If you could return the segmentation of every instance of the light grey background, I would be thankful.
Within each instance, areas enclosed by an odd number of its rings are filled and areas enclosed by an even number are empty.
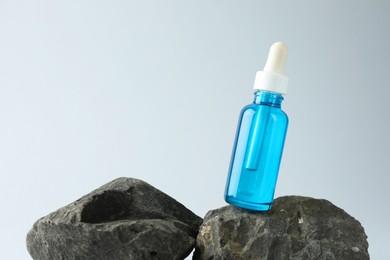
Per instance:
[[[289,91],[282,107],[291,119],[277,189],[276,196],[296,194],[328,199],[359,220],[368,234],[372,259],[390,259],[388,234],[389,198],[389,117],[390,1],[185,1],[23,1],[0,0],[0,139],[1,259],[29,259],[25,246],[25,235],[35,220],[71,202],[107,182],[121,176],[136,177],[144,180],[172,196],[201,216],[211,209],[225,205],[223,191],[239,112],[242,107],[252,101],[252,89],[255,73],[264,66],[270,44],[280,40],[288,43],[290,52],[286,71],[290,79]]]

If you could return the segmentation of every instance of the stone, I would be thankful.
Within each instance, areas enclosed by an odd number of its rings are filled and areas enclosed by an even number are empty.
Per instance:
[[[286,196],[275,199],[273,207],[269,212],[256,212],[229,206],[210,211],[206,215],[199,231],[196,243],[196,248],[193,258],[197,260],[248,259],[278,259],[304,260],[309,259],[330,260],[334,259],[347,260],[358,260],[369,259],[367,237],[360,223],[344,211],[326,200],[297,196]]]
[[[172,198],[143,181],[130,178],[119,178],[95,190],[76,201],[36,221],[32,228],[28,233],[26,241],[28,250],[33,259],[40,260],[73,260],[88,260],[167,259],[184,259],[193,250],[196,238],[202,219]]]

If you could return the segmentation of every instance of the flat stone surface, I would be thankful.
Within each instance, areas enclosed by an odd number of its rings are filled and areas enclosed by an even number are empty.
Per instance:
[[[119,178],[97,189],[74,202],[36,221],[26,238],[27,248],[34,260],[69,260],[73,259],[82,260],[102,259],[107,260],[136,259],[183,259],[192,251],[195,244],[195,239],[202,219],[172,198],[143,181],[130,178]]]
[[[197,260],[242,259],[277,259],[305,260],[310,259],[330,260],[334,259],[347,260],[358,260],[369,259],[367,237],[361,224],[343,210],[337,207],[328,201],[306,197],[296,196],[287,196],[276,199],[272,209],[265,213],[255,212],[230,206],[223,207],[208,212],[198,233],[196,248],[193,258]]]

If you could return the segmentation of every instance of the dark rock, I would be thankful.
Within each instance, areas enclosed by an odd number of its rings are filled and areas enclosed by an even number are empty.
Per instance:
[[[102,259],[107,260],[136,259],[184,259],[192,250],[195,244],[195,239],[202,219],[190,211],[177,201],[146,183],[140,180],[128,178],[119,178],[105,185],[76,201],[36,221],[27,236],[27,248],[33,259],[46,260],[69,260],[73,259],[84,260]]]
[[[329,260],[333,259],[352,260],[369,259],[367,237],[360,223],[341,209],[333,205],[330,201],[296,196],[287,196],[276,199],[270,212],[263,213],[250,211],[230,206],[214,210],[208,212],[198,233],[196,249],[193,259],[211,260],[228,259],[290,259],[294,260],[303,259],[318,259]]]

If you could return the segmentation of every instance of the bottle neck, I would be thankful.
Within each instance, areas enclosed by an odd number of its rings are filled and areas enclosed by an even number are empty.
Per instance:
[[[254,94],[254,104],[265,105],[273,107],[281,108],[281,104],[284,99],[282,95],[277,93],[264,91],[256,91]]]

